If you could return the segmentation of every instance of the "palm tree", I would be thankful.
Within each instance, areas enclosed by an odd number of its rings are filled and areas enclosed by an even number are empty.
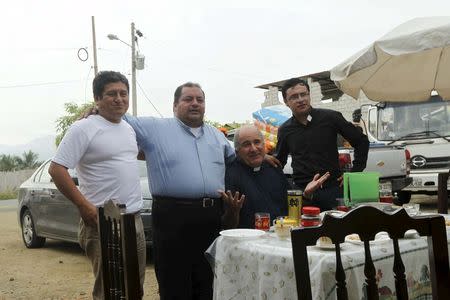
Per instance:
[[[22,157],[23,158],[19,158],[20,162],[20,168],[23,169],[33,169],[37,167],[42,163],[38,161],[38,154],[33,152],[30,150],[27,152],[23,152]]]
[[[4,171],[6,172],[11,171],[15,171],[25,169],[33,169],[38,167],[42,162],[37,161],[38,157],[38,154],[33,152],[30,149],[28,152],[24,152],[21,157],[14,155],[0,155],[0,171]]]
[[[17,166],[18,161],[17,160],[17,156],[7,155],[1,155],[0,158],[0,171],[6,171],[6,172],[10,171],[14,171],[18,169],[18,164]]]

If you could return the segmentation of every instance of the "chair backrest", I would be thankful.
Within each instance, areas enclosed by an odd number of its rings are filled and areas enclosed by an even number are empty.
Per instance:
[[[391,214],[383,212],[375,207],[365,206],[360,206],[342,216],[338,217],[326,213],[321,226],[294,229],[291,233],[295,275],[296,279],[298,298],[301,300],[312,299],[307,250],[307,246],[315,245],[317,240],[323,236],[329,237],[335,245],[336,259],[336,293],[338,299],[349,299],[346,287],[346,277],[342,264],[339,244],[344,242],[347,235],[356,233],[364,243],[365,260],[364,271],[366,278],[366,293],[369,299],[378,299],[378,289],[376,281],[376,272],[370,253],[369,241],[374,239],[377,233],[383,231],[388,233],[393,242],[394,256],[393,270],[394,274],[397,299],[408,299],[407,287],[403,262],[401,258],[398,239],[404,237],[404,233],[410,229],[415,229],[422,236],[427,236],[430,271],[433,299],[450,299],[450,280],[449,263],[446,230],[444,218],[439,215],[434,215],[410,217],[403,208]]]
[[[135,222],[135,214],[125,213],[125,204],[116,204],[111,200],[105,202],[104,207],[98,207],[98,224],[101,248],[102,274],[105,299],[140,299],[140,283]]]

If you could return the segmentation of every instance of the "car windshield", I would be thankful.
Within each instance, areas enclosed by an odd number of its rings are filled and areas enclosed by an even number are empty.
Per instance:
[[[378,120],[378,136],[380,140],[390,141],[399,140],[411,140],[425,138],[447,137],[450,136],[450,101],[432,100],[427,102],[411,103],[387,103],[385,107],[379,109]]]

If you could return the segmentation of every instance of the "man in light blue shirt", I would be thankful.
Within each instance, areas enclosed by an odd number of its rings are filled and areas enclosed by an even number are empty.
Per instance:
[[[154,196],[163,196],[185,198],[200,198],[207,197],[216,198],[220,197],[218,190],[224,190],[225,163],[234,160],[234,151],[222,132],[209,125],[203,124],[198,127],[190,127],[180,117],[170,118],[140,117],[136,118],[128,116],[124,119],[135,129],[139,148],[145,154],[151,191]]]
[[[135,130],[139,148],[145,154],[150,185],[153,196],[153,233],[155,268],[161,299],[212,299],[213,274],[204,256],[204,252],[217,236],[221,226],[222,204],[220,190],[224,191],[225,164],[235,158],[234,150],[221,132],[215,128],[203,122],[205,107],[205,95],[199,84],[188,82],[177,88],[174,95],[173,109],[175,118],[136,117],[126,116],[126,120]]]

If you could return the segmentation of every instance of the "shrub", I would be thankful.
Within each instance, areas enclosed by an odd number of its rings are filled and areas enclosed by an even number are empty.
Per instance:
[[[0,192],[0,200],[13,199],[17,199],[18,193],[17,189],[7,189],[7,190]]]

